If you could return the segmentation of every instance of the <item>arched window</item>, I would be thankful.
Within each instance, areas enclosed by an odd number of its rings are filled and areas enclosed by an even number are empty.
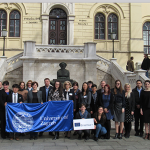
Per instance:
[[[10,14],[10,18],[9,25],[10,23],[9,28],[9,36],[12,37],[19,37],[20,35],[20,15],[19,11],[15,10],[13,10]]]
[[[144,53],[149,54],[150,54],[150,22],[145,22],[143,26],[143,34],[144,48]]]
[[[97,13],[95,17],[95,39],[105,39],[105,16],[101,13]]]
[[[6,11],[2,10],[0,10],[0,36],[2,36],[2,30],[5,29],[6,29],[7,25],[6,27],[7,15]]]
[[[110,14],[108,17],[108,39],[111,39],[111,33],[116,33],[116,41],[118,38],[118,19],[117,15],[114,14]]]

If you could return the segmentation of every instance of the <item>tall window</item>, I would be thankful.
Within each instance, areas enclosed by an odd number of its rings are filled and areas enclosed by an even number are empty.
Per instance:
[[[5,29],[6,29],[6,25],[7,15],[5,11],[4,10],[0,10],[0,36],[2,36],[2,30]]]
[[[143,26],[143,33],[144,47],[144,53],[150,54],[150,22],[145,22]]]
[[[97,13],[95,17],[95,39],[105,39],[105,16],[101,13]]]
[[[111,39],[111,35],[112,31],[114,33],[116,33],[116,41],[118,38],[118,19],[117,15],[113,14],[110,14],[108,17],[108,39]]]
[[[10,21],[9,25],[10,23],[9,28],[9,36],[12,37],[19,37],[20,35],[20,13],[16,10],[15,10],[11,12],[10,15]]]

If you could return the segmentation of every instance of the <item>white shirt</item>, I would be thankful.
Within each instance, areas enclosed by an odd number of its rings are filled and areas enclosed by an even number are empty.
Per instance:
[[[18,101],[18,93],[13,93],[12,98],[13,98],[12,103],[15,103],[15,99],[14,98],[16,94],[16,104]]]
[[[66,93],[66,100],[69,100],[69,96],[68,92],[70,92],[70,88],[68,91],[65,89]]]
[[[27,89],[30,91],[32,88],[32,87]]]

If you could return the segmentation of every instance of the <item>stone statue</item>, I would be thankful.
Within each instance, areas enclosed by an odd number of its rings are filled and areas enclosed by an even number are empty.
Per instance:
[[[61,69],[60,68],[57,72],[57,79],[60,80],[67,80],[65,81],[70,80],[70,75],[69,71],[65,69],[67,65],[65,62],[61,62],[59,65]]]
[[[60,68],[57,72],[57,79],[53,79],[51,82],[51,83],[54,87],[54,82],[57,80],[59,80],[62,84],[66,81],[70,81],[72,83],[76,81],[71,79],[70,78],[70,72],[66,69],[65,69],[67,65],[65,62],[61,62],[59,65],[61,69]]]

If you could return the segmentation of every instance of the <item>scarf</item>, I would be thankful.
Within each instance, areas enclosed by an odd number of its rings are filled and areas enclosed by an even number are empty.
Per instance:
[[[81,110],[79,110],[79,112],[81,119],[84,118],[86,119],[88,114],[88,111],[86,109],[85,111],[82,115]]]

